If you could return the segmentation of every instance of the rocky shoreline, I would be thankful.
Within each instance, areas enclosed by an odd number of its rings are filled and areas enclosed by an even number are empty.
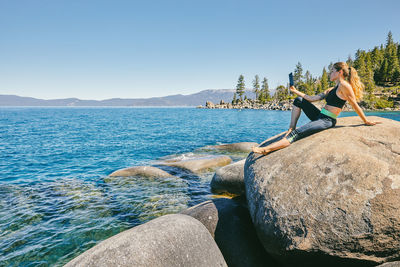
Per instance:
[[[211,155],[178,161],[166,161],[156,166],[139,166],[125,169],[112,173],[113,178],[138,175],[162,180],[172,175],[162,170],[162,166],[171,166],[195,173],[211,170],[216,171],[210,185],[213,194],[230,194],[234,198],[218,198],[204,202],[175,214],[165,215],[120,233],[103,241],[69,262],[66,266],[265,266],[400,266],[400,231],[400,122],[378,117],[371,117],[384,123],[371,127],[361,125],[358,117],[339,118],[337,127],[300,140],[289,147],[264,156],[250,152],[254,143],[240,143],[215,146],[216,149],[249,153],[245,159],[233,162],[225,155]],[[283,137],[283,132],[264,141],[260,146],[264,146]]]
[[[284,111],[291,110],[293,105],[293,99],[280,101],[276,100],[272,100],[267,102],[264,104],[257,100],[247,99],[242,102],[239,102],[235,104],[230,103],[226,103],[221,100],[219,104],[214,104],[213,102],[209,101],[206,102],[205,106],[197,106],[197,108],[204,109],[236,109],[240,110],[245,109],[268,110],[279,110]],[[366,108],[363,102],[361,102],[360,105],[363,110],[370,111],[400,111],[400,105],[393,108],[377,109],[373,110]],[[318,101],[312,103],[321,109],[325,103],[324,101]],[[352,108],[347,102],[343,108],[343,111],[352,111]]]

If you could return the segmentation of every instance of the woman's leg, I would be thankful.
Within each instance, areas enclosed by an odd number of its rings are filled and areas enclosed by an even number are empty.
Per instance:
[[[277,150],[287,147],[291,144],[286,138],[282,138],[282,139],[269,145],[265,147],[257,147],[253,146],[252,149],[253,152],[262,154],[266,155],[271,152]]]
[[[314,105],[310,102],[306,100],[301,97],[297,97],[294,101],[293,103],[293,107],[297,107],[304,111],[304,112],[308,118],[312,121],[316,120],[318,117],[320,113],[320,110]],[[300,115],[301,114],[297,115],[300,116]],[[297,119],[296,122],[297,124]]]
[[[292,111],[291,114],[291,120],[289,128],[291,129],[295,129],[297,124],[297,122],[301,114],[301,108],[298,107],[293,105]]]
[[[300,139],[321,131],[330,128],[334,126],[336,122],[334,119],[326,118],[320,118],[310,122],[300,127],[292,132],[286,137],[265,147],[252,147],[252,151],[256,153],[264,154],[265,155],[273,151],[287,147],[292,143]]]
[[[300,139],[308,136],[321,131],[332,127],[336,124],[336,120],[331,118],[320,118],[318,119],[310,122],[298,128],[290,133],[286,138],[288,142],[292,143]]]
[[[292,131],[296,129],[296,126],[299,118],[301,114],[301,110],[303,110],[307,117],[312,121],[316,120],[317,119],[319,114],[320,114],[320,110],[311,103],[303,98],[302,97],[298,97],[294,99],[291,115],[291,120],[289,128],[284,137],[287,137]]]

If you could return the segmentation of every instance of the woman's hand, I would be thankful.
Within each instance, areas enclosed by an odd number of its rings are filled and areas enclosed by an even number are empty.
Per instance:
[[[293,93],[296,94],[296,93],[294,92],[298,90],[293,86],[290,86],[289,90]]]
[[[381,124],[383,122],[375,122],[367,121],[366,120],[365,125],[372,126],[377,124]]]

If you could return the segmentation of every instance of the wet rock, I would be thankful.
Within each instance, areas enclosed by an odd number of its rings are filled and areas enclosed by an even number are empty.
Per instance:
[[[215,168],[224,166],[230,164],[232,161],[230,157],[228,156],[214,156],[210,155],[212,156],[206,156],[190,159],[179,161],[173,161],[175,160],[162,162],[159,164],[164,165],[171,166],[180,168],[188,170],[194,173],[200,173],[206,171],[214,170]]]
[[[211,184],[211,188],[212,192],[217,194],[222,193],[229,193],[234,194],[241,195],[245,193],[244,179],[244,169],[245,159],[239,161],[229,165],[219,168],[215,173],[212,179]]]
[[[148,222],[144,224],[120,233],[110,238],[103,241],[71,261],[66,266],[155,266],[202,266],[206,267],[213,266],[227,266],[225,261],[221,253],[212,237],[205,227],[197,220],[189,216],[180,214],[166,215]]]
[[[158,168],[150,166],[134,166],[136,167],[132,167],[118,170],[110,174],[109,176],[113,177],[114,176],[135,176],[154,177],[161,177],[159,178],[167,177],[171,177],[172,175]]]
[[[258,146],[258,143],[252,142],[238,142],[240,143],[225,144],[213,146],[214,147],[220,150],[223,150],[233,152],[246,152],[248,153],[252,151],[251,148],[253,146]]]
[[[214,238],[224,257],[229,267],[252,266],[278,266],[276,262],[267,254],[262,245],[258,239],[250,218],[245,202],[242,198],[226,199],[228,198],[220,198],[204,202],[188,209],[182,212],[199,220],[208,230]]]
[[[374,126],[365,126],[359,117],[339,118],[337,126],[297,141],[287,148],[276,151],[266,156],[250,153],[246,161],[244,170],[246,194],[250,213],[260,239],[267,251],[289,265],[318,266],[325,266],[327,262],[339,266],[371,266],[400,257],[400,163],[400,155],[395,149],[400,143],[400,123],[392,120],[372,116],[368,119],[384,122]],[[264,146],[272,141],[281,138],[282,134],[265,142],[260,146]]]

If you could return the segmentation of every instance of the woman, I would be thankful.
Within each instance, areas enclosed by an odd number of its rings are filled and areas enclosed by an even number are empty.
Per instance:
[[[290,87],[290,91],[298,96],[294,101],[291,116],[291,122],[289,128],[283,139],[264,147],[252,147],[252,151],[256,153],[260,153],[265,155],[273,151],[287,147],[293,142],[300,139],[318,132],[335,126],[337,117],[340,113],[347,100],[366,125],[371,126],[381,122],[374,122],[368,121],[362,110],[357,103],[362,97],[364,86],[361,82],[356,70],[348,65],[344,62],[336,62],[330,72],[330,80],[336,82],[336,87],[328,89],[324,92],[314,96],[309,96],[299,91],[293,86]],[[302,109],[311,122],[296,129],[296,125],[301,113]],[[326,105],[321,111],[310,102],[318,101],[326,98]]]

